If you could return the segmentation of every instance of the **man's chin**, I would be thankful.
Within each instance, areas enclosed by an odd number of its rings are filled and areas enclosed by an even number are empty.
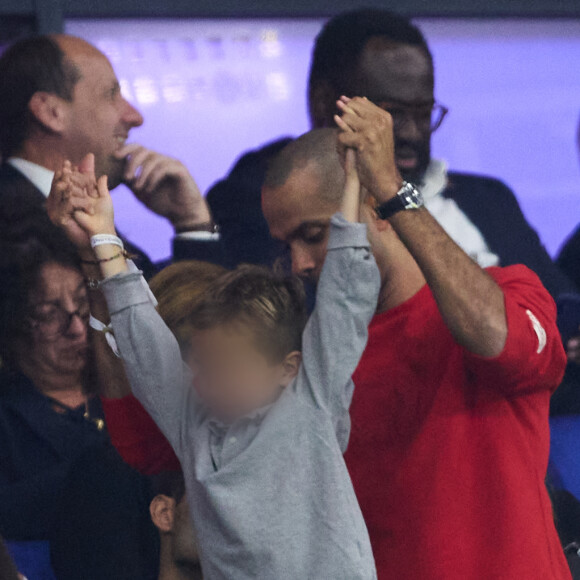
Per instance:
[[[404,180],[417,186],[422,185],[423,181],[427,167],[422,164],[421,166],[416,166],[414,169],[398,167],[400,175]]]
[[[115,158],[111,158],[108,163],[106,167],[101,171],[100,175],[106,174],[108,179],[108,186],[109,190],[113,190],[121,184],[123,183],[123,176],[125,168],[125,160],[119,160]]]

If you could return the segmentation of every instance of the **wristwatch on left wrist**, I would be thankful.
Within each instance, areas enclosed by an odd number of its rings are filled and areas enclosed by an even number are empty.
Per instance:
[[[415,210],[424,206],[424,201],[422,193],[411,183],[404,181],[402,186],[394,197],[376,208],[376,212],[380,220],[387,220],[397,213],[404,210]]]

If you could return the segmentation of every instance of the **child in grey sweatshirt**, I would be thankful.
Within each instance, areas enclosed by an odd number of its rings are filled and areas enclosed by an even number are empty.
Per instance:
[[[318,287],[316,306],[303,332],[300,352],[301,309],[291,285],[260,269],[246,268],[226,275],[208,295],[206,306],[202,304],[192,337],[193,373],[183,363],[179,346],[153,306],[139,273],[129,272],[118,247],[102,234],[115,234],[108,192],[101,181],[92,214],[77,211],[73,216],[92,238],[105,280],[101,283],[109,308],[115,336],[134,393],[166,435],[181,462],[199,543],[205,580],[371,580],[377,578],[369,538],[342,455],[347,446],[350,431],[349,408],[353,392],[352,376],[367,342],[367,326],[376,309],[380,276],[369,246],[365,225],[349,222],[339,213],[331,219],[327,256]]]

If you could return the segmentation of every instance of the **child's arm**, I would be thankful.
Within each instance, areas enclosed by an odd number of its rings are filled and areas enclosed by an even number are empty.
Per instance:
[[[367,341],[367,327],[376,309],[380,284],[378,269],[371,251],[365,224],[358,223],[360,203],[360,188],[354,164],[354,151],[347,152],[345,167],[347,178],[342,213],[332,217],[328,247],[328,252],[317,289],[316,306],[303,335],[303,363],[298,377],[297,388],[305,388],[317,405],[331,413],[337,422],[346,415],[352,398],[353,388],[351,377],[357,366]]]
[[[157,312],[140,273],[129,271],[127,262],[121,248],[113,243],[104,243],[94,247],[95,258],[98,262],[104,279],[101,286],[107,302],[116,339],[125,367],[132,391],[161,429],[179,455],[181,438],[186,422],[191,420],[189,401],[191,390],[187,386],[189,382],[189,374],[181,358],[181,353],[176,340]],[[116,236],[113,217],[113,207],[105,177],[99,180],[97,188],[89,195],[69,182],[66,194],[70,202],[70,210],[76,224],[81,227],[92,240],[101,235]]]

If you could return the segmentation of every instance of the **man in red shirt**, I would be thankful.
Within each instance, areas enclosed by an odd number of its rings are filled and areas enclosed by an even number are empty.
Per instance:
[[[295,273],[316,279],[323,264],[330,217],[338,208],[345,177],[335,152],[350,146],[357,151],[359,176],[382,220],[369,211],[369,228],[383,283],[377,314],[371,324],[368,347],[355,376],[356,389],[351,409],[352,433],[346,459],[371,537],[380,580],[547,580],[571,578],[553,524],[550,502],[544,484],[549,448],[548,412],[550,395],[563,377],[565,357],[556,325],[555,305],[535,274],[523,266],[483,270],[456,245],[424,207],[418,190],[402,180],[395,164],[391,116],[365,99],[340,99],[339,134],[329,129],[313,131],[287,146],[272,163],[263,190],[263,210],[273,236],[288,245]]]

